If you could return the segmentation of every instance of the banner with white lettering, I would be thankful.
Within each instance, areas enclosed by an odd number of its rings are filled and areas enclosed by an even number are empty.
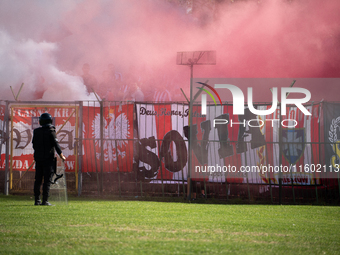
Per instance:
[[[12,123],[13,127],[11,131],[11,144],[14,146],[11,148],[12,156],[12,166],[14,171],[27,171],[25,170],[33,171],[35,167],[33,156],[34,151],[32,146],[33,130],[39,126],[39,117],[42,113],[46,112],[50,113],[53,119],[53,124],[56,128],[57,136],[61,148],[66,158],[66,171],[74,172],[75,168],[74,143],[75,127],[75,109],[71,108],[53,107],[43,107],[39,106],[33,107],[25,107],[21,106],[12,108]]]

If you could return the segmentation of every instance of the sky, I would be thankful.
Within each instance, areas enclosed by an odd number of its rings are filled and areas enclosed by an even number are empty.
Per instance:
[[[25,83],[18,99],[23,100],[71,101],[76,100],[95,100],[94,95],[88,95],[82,78],[82,65],[87,62],[90,66],[90,71],[100,82],[109,64],[113,64],[116,71],[122,74],[123,81],[127,81],[131,77],[139,82],[142,89],[154,91],[167,89],[178,95],[175,100],[185,100],[179,91],[182,87],[187,95],[190,90],[190,68],[186,66],[176,65],[176,53],[186,51],[216,51],[216,65],[206,65],[194,66],[194,77],[269,78],[340,78],[340,0],[293,0],[227,1],[215,6],[216,10],[213,16],[211,11],[203,10],[189,15],[186,9],[162,0],[94,0],[24,0],[18,1],[0,0],[0,100],[14,100],[10,87],[17,93],[22,83]],[[336,101],[340,91],[336,84],[327,85],[317,84],[310,87],[313,100],[327,100]],[[266,87],[266,93],[254,93],[255,101],[270,101],[270,95]]]

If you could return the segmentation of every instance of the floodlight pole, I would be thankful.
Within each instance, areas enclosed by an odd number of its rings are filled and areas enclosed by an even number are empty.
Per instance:
[[[216,51],[194,51],[192,52],[177,52],[177,65],[185,65],[190,66],[190,92],[189,111],[189,117],[188,124],[189,128],[188,147],[188,167],[187,182],[187,186],[188,194],[187,199],[190,200],[191,196],[191,174],[192,156],[191,147],[190,143],[192,134],[191,130],[193,107],[194,102],[200,93],[196,93],[195,98],[193,95],[193,65],[216,65]],[[187,54],[190,55],[190,58],[186,58]],[[208,58],[202,61],[206,56]],[[183,91],[182,92],[186,97]]]
[[[188,178],[187,184],[188,188],[188,195],[187,199],[190,200],[191,198],[191,183],[192,185],[191,177],[192,157],[191,153],[191,148],[190,141],[192,141],[192,135],[191,128],[193,112],[193,107],[194,101],[197,97],[195,96],[194,98],[193,93],[193,67],[195,63],[196,62],[192,61],[190,63],[190,93],[189,112],[189,120],[188,124],[189,126],[189,140],[190,140],[188,144],[189,157],[188,158],[188,167],[189,169],[187,178]]]
[[[3,141],[1,142],[5,142],[5,148],[6,152],[5,157],[5,176],[4,193],[5,195],[9,195],[9,188],[10,174],[9,176],[10,171],[9,168],[10,168],[9,164],[10,160],[9,151],[9,142],[10,140],[9,129],[10,131],[9,122],[10,117],[9,112],[9,103],[10,102],[6,101],[6,105],[4,119],[4,125],[6,129],[2,129],[4,130],[3,131],[7,130],[4,133]]]
[[[191,62],[190,67],[190,92],[189,111],[189,120],[188,124],[189,128],[189,136],[188,149],[189,153],[188,162],[188,170],[189,168],[187,179],[187,191],[188,189],[187,195],[187,199],[190,200],[191,198],[191,169],[192,163],[191,148],[192,134],[191,130],[192,118],[193,112],[192,114],[193,108],[193,64],[194,66],[193,62]]]

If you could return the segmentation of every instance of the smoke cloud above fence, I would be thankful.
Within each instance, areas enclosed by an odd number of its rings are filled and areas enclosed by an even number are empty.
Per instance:
[[[122,82],[137,81],[142,89],[153,90],[167,89],[174,95],[173,100],[185,100],[178,89],[182,88],[189,95],[189,68],[176,65],[176,51],[217,50],[217,66],[194,66],[194,77],[286,77],[322,78],[339,77],[340,69],[340,2],[333,0],[322,2],[317,0],[273,1],[216,1],[211,9],[196,9],[187,7],[179,6],[176,1],[149,0],[105,1],[80,0],[74,1],[13,1],[1,1],[0,6],[0,77],[1,99],[13,100],[10,85],[16,93],[21,84],[25,84],[18,100],[77,100],[96,99],[92,94],[88,95],[83,79],[83,65],[87,62],[91,73],[98,82],[98,87],[110,68],[121,74]],[[257,95],[255,100],[266,101],[263,95]],[[116,88],[102,86],[102,89],[115,91]],[[330,93],[326,95],[331,101],[335,96]],[[317,89],[311,95],[317,95]]]

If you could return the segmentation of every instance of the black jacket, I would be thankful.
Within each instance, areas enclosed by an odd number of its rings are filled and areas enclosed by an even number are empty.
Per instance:
[[[56,135],[55,127],[49,124],[50,125],[45,125],[41,127],[34,129],[33,136],[33,140],[32,140],[34,152],[34,157],[35,161],[50,160],[52,160],[55,156],[55,150],[59,156],[62,152],[62,151],[59,145]]]

